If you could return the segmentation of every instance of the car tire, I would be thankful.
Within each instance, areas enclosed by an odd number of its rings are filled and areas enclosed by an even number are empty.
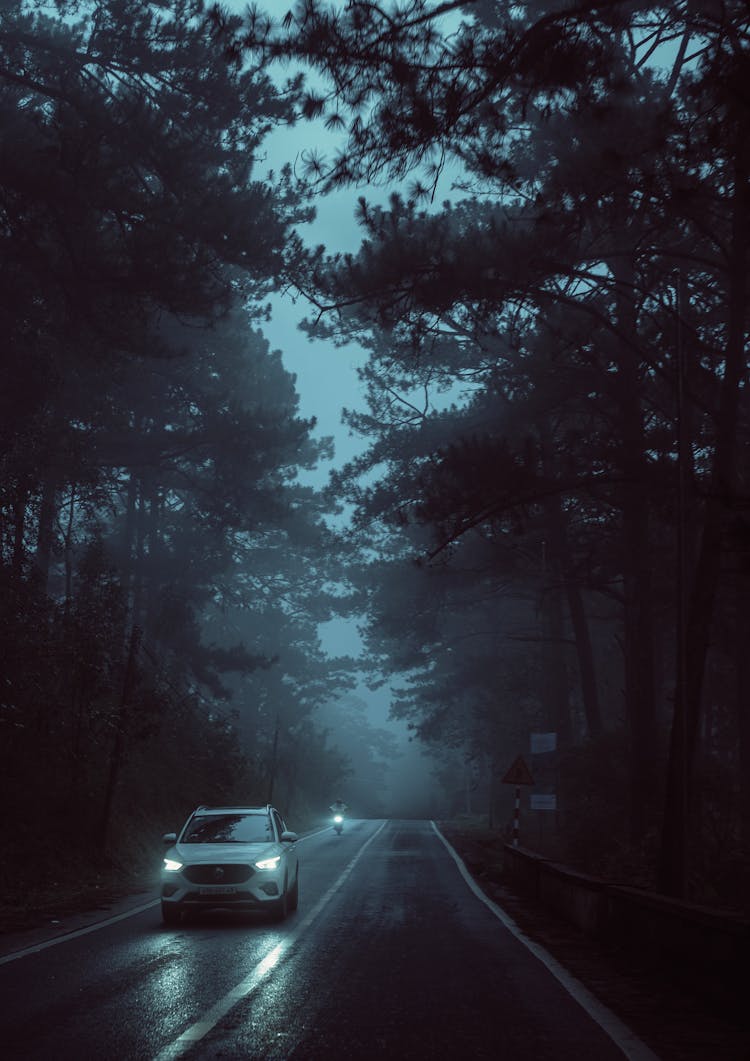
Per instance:
[[[291,912],[297,911],[299,899],[299,872],[298,870],[294,885],[289,893],[288,900],[288,911]]]
[[[161,902],[161,913],[164,924],[169,925],[175,925],[180,923],[182,919],[182,912],[176,905],[169,903]]]

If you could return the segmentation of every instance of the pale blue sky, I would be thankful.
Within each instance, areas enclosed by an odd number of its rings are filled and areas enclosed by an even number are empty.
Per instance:
[[[271,322],[264,324],[263,329],[273,348],[281,349],[285,366],[297,376],[297,389],[300,396],[300,413],[306,417],[315,416],[318,422],[316,434],[334,436],[336,449],[335,466],[343,464],[363,447],[361,441],[350,437],[348,431],[341,423],[342,407],[357,407],[362,403],[356,371],[365,356],[357,345],[339,349],[324,341],[311,341],[299,328],[299,322],[311,313],[309,304],[303,297],[277,296],[272,300],[273,314]],[[305,241],[311,245],[324,244],[330,252],[356,251],[361,241],[360,231],[354,219],[356,201],[361,192],[355,189],[345,189],[320,198],[316,205],[316,220],[301,229]],[[305,149],[321,144],[321,130],[312,124],[301,123],[295,127],[277,131],[264,142],[267,153],[266,167],[277,169],[286,162],[294,163]],[[367,196],[385,201],[386,192],[368,189]],[[315,479],[316,484],[325,480],[328,468],[324,468]],[[323,134],[333,147],[334,139],[323,130]]]
[[[356,370],[365,357],[358,345],[335,349],[330,343],[309,340],[298,328],[299,321],[310,314],[310,309],[305,300],[278,296],[272,301],[273,319],[262,327],[273,348],[282,350],[284,365],[296,375],[301,416],[317,418],[316,435],[334,436],[336,454],[332,465],[323,466],[315,476],[304,475],[304,481],[320,486],[326,480],[331,466],[340,466],[363,449],[362,440],[351,437],[341,422],[342,407],[357,408],[363,404]],[[355,252],[361,243],[361,232],[354,218],[357,199],[364,195],[370,203],[386,204],[390,195],[399,185],[369,186],[339,190],[316,201],[316,219],[301,230],[306,241],[312,245],[323,244],[329,252]],[[303,164],[303,153],[313,150],[319,155],[331,156],[346,142],[342,133],[326,129],[322,121],[309,122],[301,121],[295,126],[277,129],[262,142],[262,160],[257,169],[258,177],[289,162],[299,172]],[[451,197],[451,170],[448,166],[440,181],[436,205]],[[276,18],[282,18],[292,3],[269,0],[259,5]],[[245,0],[224,0],[226,6],[240,13],[246,9]],[[318,73],[307,71],[308,84],[320,83]],[[456,15],[442,20],[445,25],[459,22]],[[283,80],[290,71],[279,68],[279,77]],[[399,189],[404,192],[407,182]]]
[[[362,408],[363,400],[356,369],[365,360],[364,352],[356,345],[340,349],[324,341],[311,341],[298,327],[300,321],[310,314],[310,307],[303,298],[278,296],[272,300],[272,320],[261,326],[273,349],[281,350],[285,367],[296,375],[301,416],[317,418],[316,435],[333,436],[336,450],[333,462],[322,466],[313,476],[303,474],[302,481],[323,486],[331,467],[340,466],[363,449],[362,439],[350,437],[348,429],[341,422],[342,407]],[[354,218],[357,199],[363,195],[371,202],[385,204],[396,186],[343,189],[317,200],[315,220],[300,231],[309,245],[323,244],[329,252],[356,252],[361,242],[361,232]],[[432,761],[425,755],[419,742],[410,740],[406,723],[388,720],[391,691],[387,685],[374,692],[361,685],[354,691],[368,704],[370,720],[394,733],[399,742],[402,758],[391,765],[389,784],[393,791],[429,792]],[[285,162],[301,164],[301,153],[314,147],[320,153],[333,153],[339,139],[319,123],[300,122],[296,127],[276,130],[263,143],[264,160],[257,168],[258,177],[271,169],[278,171]],[[341,620],[321,625],[320,633],[325,650],[333,655],[360,656],[362,647],[354,619]],[[436,203],[450,197],[450,179],[445,176]]]

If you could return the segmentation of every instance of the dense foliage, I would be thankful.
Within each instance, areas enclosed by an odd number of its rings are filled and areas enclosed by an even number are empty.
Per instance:
[[[367,344],[371,354],[363,374],[371,411],[349,418],[370,442],[367,453],[339,476],[336,490],[349,492],[372,559],[370,640],[373,652],[406,678],[395,709],[429,739],[454,742],[496,782],[515,751],[528,751],[529,733],[555,731],[562,749],[561,812],[568,836],[588,832],[581,791],[609,810],[603,835],[640,865],[639,878],[672,893],[741,901],[742,887],[722,888],[746,862],[750,829],[750,723],[747,696],[747,308],[750,201],[749,25],[746,4],[466,2],[332,5],[305,0],[278,25],[257,15],[227,43],[231,53],[296,59],[317,74],[301,110],[343,133],[338,155],[308,157],[308,180],[322,190],[369,181],[413,181],[387,208],[360,200],[363,242],[357,255],[307,254],[296,281],[314,305],[310,334]],[[596,755],[610,762],[614,746],[624,763],[601,788]],[[457,176],[451,200],[438,207],[447,172]],[[590,866],[608,853],[574,844]]]
[[[322,814],[348,766],[312,713],[351,685],[351,661],[327,658],[316,625],[348,607],[343,574],[319,498],[296,477],[330,452],[330,442],[312,440],[313,422],[300,419],[293,378],[259,331],[260,307],[297,246],[293,225],[306,216],[286,174],[263,178],[255,162],[264,134],[289,116],[288,87],[274,85],[259,66],[228,64],[200,1],[165,5],[129,0],[76,4],[9,3],[0,14],[0,308],[3,336],[3,385],[0,391],[0,795],[4,811],[2,885],[11,891],[27,873],[40,882],[80,873],[81,860],[106,855],[128,866],[144,849],[153,859],[161,832],[175,827],[196,802],[276,800],[293,819]]]
[[[0,12],[0,302],[5,368],[0,404],[0,793],[7,816],[4,866],[74,850],[120,852],[123,832],[169,828],[198,799],[274,800],[303,816],[321,809],[344,782],[365,813],[382,814],[383,761],[394,752],[351,695],[354,663],[322,652],[318,624],[361,611],[372,684],[393,681],[393,713],[434,750],[454,811],[487,808],[493,826],[508,820],[504,771],[535,734],[557,734],[558,758],[531,762],[559,799],[556,832],[539,818],[537,840],[580,865],[687,896],[737,906],[747,901],[750,828],[748,408],[748,249],[750,245],[750,25],[746,4],[468,0],[295,4],[280,22],[254,8],[241,15],[194,0],[152,4],[142,0],[10,0]],[[262,336],[263,302],[278,287],[294,287],[311,302],[308,333],[330,344],[362,344],[364,408],[346,414],[366,449],[335,475],[328,499],[301,485],[297,474],[331,452],[300,416],[293,378]],[[351,256],[305,247],[298,233],[318,193],[376,183],[393,191],[387,203],[358,202],[363,243]],[[259,174],[263,139],[277,124],[309,119],[341,137],[333,158],[309,151],[297,173]],[[344,539],[325,516],[347,502],[355,533]]]

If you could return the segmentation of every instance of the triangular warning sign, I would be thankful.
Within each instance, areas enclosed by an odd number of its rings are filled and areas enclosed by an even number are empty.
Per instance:
[[[502,783],[518,785],[533,785],[534,781],[533,777],[523,757],[519,756],[514,762],[502,779]]]

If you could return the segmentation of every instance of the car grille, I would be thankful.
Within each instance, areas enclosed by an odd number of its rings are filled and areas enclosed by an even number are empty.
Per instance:
[[[233,894],[223,894],[219,895],[203,894],[196,892],[188,892],[184,895],[183,902],[191,904],[202,904],[208,907],[222,907],[230,905],[242,905],[246,907],[257,907],[259,903],[255,896],[248,892],[241,892]]]
[[[183,873],[184,877],[193,884],[208,885],[226,885],[243,883],[250,879],[254,872],[251,866],[247,865],[231,864],[207,864],[189,865],[184,868]]]

